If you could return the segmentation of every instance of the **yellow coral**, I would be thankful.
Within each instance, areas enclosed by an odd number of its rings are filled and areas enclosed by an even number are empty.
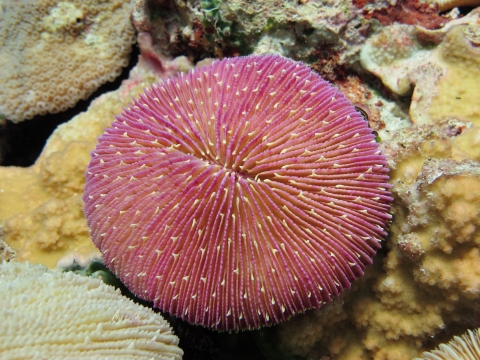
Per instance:
[[[31,212],[18,214],[6,220],[4,227],[5,238],[17,251],[18,260],[44,264],[52,268],[58,265],[69,265],[74,259],[82,265],[86,265],[92,258],[100,257],[99,253],[91,241],[82,211],[83,204],[79,195],[61,199],[55,198],[48,200]]]
[[[469,159],[477,161],[480,161],[480,126],[476,126],[465,130],[462,135],[457,137],[452,140],[453,149],[452,157],[457,160],[462,160]]]
[[[84,172],[89,160],[89,154],[95,146],[95,140],[114,117],[114,113],[121,109],[122,102],[114,96],[106,95],[103,101],[94,103],[87,113],[80,114],[71,122],[59,127],[49,141],[37,162],[31,168],[20,168],[10,167],[0,168],[0,220],[3,225],[3,237],[5,242],[15,250],[20,260],[44,264],[51,268],[56,267],[59,260],[63,263],[73,259],[83,264],[100,255],[91,241],[83,214],[83,203],[81,199],[84,182]]]
[[[83,214],[81,197],[84,181],[84,171],[89,160],[89,154],[94,148],[96,138],[113,118],[113,114],[121,108],[122,102],[113,96],[107,96],[107,100],[91,106],[89,112],[78,115],[74,121],[79,129],[86,128],[82,133],[75,130],[70,122],[60,126],[50,140],[45,150],[33,166],[25,169],[12,167],[0,168],[0,220],[3,225],[3,237],[5,242],[15,250],[19,259],[37,263],[42,263],[52,268],[64,257],[83,263],[88,262],[91,258],[101,256],[91,241]]]
[[[478,95],[480,91],[480,84],[478,80],[480,77],[480,50],[471,43],[465,35],[465,33],[469,28],[480,33],[480,23],[476,25],[458,26],[451,29],[446,35],[444,40],[438,50],[441,61],[447,67],[447,72],[440,80],[437,87],[437,94],[432,100],[429,113],[433,121],[441,121],[452,117],[462,121],[471,121],[480,126],[480,103],[478,100]]]
[[[101,1],[95,0],[87,2],[75,0],[43,0],[34,2],[24,0],[20,1],[4,1],[0,17],[0,75],[2,82],[0,89],[0,112],[15,123],[39,114],[55,113],[73,106],[81,99],[86,99],[103,83],[114,80],[128,63],[131,46],[135,39],[134,30],[129,18],[131,9],[130,1],[116,0]]]
[[[0,267],[0,287],[4,290],[0,299],[0,348],[1,358],[5,360],[16,359],[104,359],[111,357],[126,359],[181,359],[183,352],[178,346],[178,339],[162,316],[122,296],[119,291],[97,279],[56,271],[49,271],[44,266],[15,263],[2,263]]]

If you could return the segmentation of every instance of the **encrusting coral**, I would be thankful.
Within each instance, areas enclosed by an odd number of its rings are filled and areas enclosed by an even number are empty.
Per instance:
[[[445,75],[439,79],[436,89],[436,94],[433,98],[429,108],[429,114],[433,121],[438,122],[446,119],[453,118],[463,121],[471,121],[480,127],[480,103],[478,99],[480,71],[480,7],[476,14],[476,21],[472,21],[462,26],[456,26],[448,31],[438,49],[438,55],[442,65],[447,69]]]
[[[428,30],[420,26],[395,24],[381,29],[378,33],[370,37],[364,45],[360,54],[361,65],[367,70],[379,77],[387,88],[399,95],[407,95],[413,87],[412,99],[409,110],[412,123],[419,124],[444,121],[450,119],[473,122],[480,126],[480,106],[477,95],[480,90],[478,79],[480,75],[480,8],[474,10],[465,17],[453,20],[438,30]]]
[[[38,114],[57,113],[75,105],[79,100],[88,98],[102,83],[114,80],[128,63],[132,45],[135,40],[135,32],[130,20],[131,5],[129,1],[117,0],[99,1],[49,0],[31,1],[27,0],[15,1],[7,0],[0,3],[0,77],[3,81],[0,90],[0,115],[15,122],[29,119]]]
[[[81,197],[85,180],[84,173],[90,157],[89,152],[94,149],[97,138],[121,110],[122,106],[126,106],[133,96],[151,83],[156,82],[162,76],[170,76],[182,69],[189,69],[190,65],[183,57],[164,64],[165,70],[158,72],[150,68],[148,63],[141,58],[140,63],[131,73],[130,79],[123,84],[118,91],[105,94],[93,101],[88,111],[80,114],[67,123],[59,126],[49,139],[43,151],[35,164],[28,168],[10,167],[0,167],[0,225],[2,229],[0,236],[10,250],[5,247],[5,258],[11,258],[14,252],[17,260],[43,264],[51,268],[69,266],[74,260],[85,267],[91,259],[101,257],[91,240],[83,213],[83,204]]]
[[[317,308],[330,301],[360,276],[384,237],[390,202],[385,161],[366,122],[342,94],[303,64],[278,56],[266,55],[224,59],[175,78],[159,82],[127,108],[100,137],[87,170],[84,197],[86,218],[94,241],[101,251],[106,264],[135,295],[154,302],[154,306],[190,322],[222,330],[248,329],[277,323],[309,308]]]
[[[24,359],[104,359],[111,357],[126,359],[139,359],[180,360],[184,354],[178,346],[179,340],[162,316],[138,304],[121,295],[120,291],[98,279],[77,275],[70,272],[50,271],[42,265],[23,264],[14,262],[3,262],[0,266],[0,285],[2,292],[0,299],[0,356],[3,360]]]

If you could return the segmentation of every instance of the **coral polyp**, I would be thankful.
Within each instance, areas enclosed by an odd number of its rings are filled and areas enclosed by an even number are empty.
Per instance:
[[[361,275],[379,247],[389,218],[390,197],[386,162],[367,123],[341,93],[304,65],[279,56],[268,55],[226,59],[175,78],[162,81],[148,89],[116,119],[100,138],[87,170],[84,199],[86,216],[93,240],[102,252],[105,262],[137,296],[154,302],[155,306],[190,322],[221,330],[249,329],[277,323],[307,309],[319,307],[333,299]]]

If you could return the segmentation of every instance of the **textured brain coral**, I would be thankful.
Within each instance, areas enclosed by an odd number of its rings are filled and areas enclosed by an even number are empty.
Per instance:
[[[137,296],[153,301],[155,306],[193,323],[224,330],[254,328],[279,322],[294,314],[327,303],[360,276],[379,246],[389,214],[390,199],[386,163],[367,124],[348,102],[344,96],[304,65],[284,58],[269,55],[227,59],[159,83],[148,90],[117,118],[100,138],[87,171],[87,182],[84,196],[86,217],[95,243],[102,250],[105,262]]]

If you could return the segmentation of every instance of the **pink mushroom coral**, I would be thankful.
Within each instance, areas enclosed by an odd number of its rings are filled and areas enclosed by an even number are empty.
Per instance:
[[[86,216],[94,242],[103,253],[104,261],[137,296],[154,302],[154,306],[190,322],[222,330],[250,329],[279,322],[295,314],[327,303],[360,276],[379,246],[389,215],[390,198],[386,163],[368,125],[341,93],[304,65],[279,56],[267,55],[226,59],[161,82],[149,89],[117,118],[100,138],[87,171],[84,199]]]

